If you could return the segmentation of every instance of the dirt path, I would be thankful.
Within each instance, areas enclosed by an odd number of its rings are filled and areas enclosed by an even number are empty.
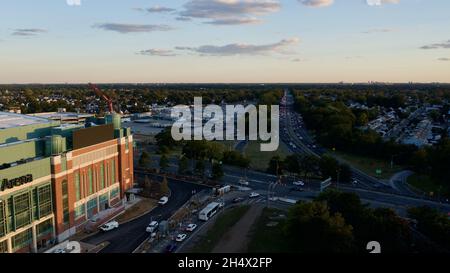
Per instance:
[[[258,205],[253,205],[241,219],[225,234],[223,236],[219,242],[212,251],[212,253],[238,253],[245,252],[247,247],[248,239],[248,234],[251,228],[260,215],[262,211],[264,206],[260,204],[256,204]]]

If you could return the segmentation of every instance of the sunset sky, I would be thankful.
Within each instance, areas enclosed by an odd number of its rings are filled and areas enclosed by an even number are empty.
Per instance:
[[[0,83],[33,83],[138,82],[158,83],[201,82],[360,82],[375,81],[398,82],[450,82],[450,1],[444,0],[163,0],[0,0]]]

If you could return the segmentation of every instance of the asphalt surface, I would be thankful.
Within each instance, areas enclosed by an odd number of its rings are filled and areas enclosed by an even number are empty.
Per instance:
[[[178,181],[173,179],[168,179],[171,195],[167,204],[156,208],[139,218],[119,226],[119,228],[109,232],[101,233],[96,234],[81,241],[87,243],[97,245],[103,242],[109,242],[109,245],[100,251],[102,253],[132,253],[149,235],[145,230],[149,223],[153,220],[159,221],[166,220],[189,200],[192,195],[192,190],[200,191],[206,187],[200,185]],[[136,176],[142,176],[146,174],[143,173],[136,173]]]

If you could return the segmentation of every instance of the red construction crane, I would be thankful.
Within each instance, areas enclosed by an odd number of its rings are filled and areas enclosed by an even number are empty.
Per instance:
[[[107,102],[108,106],[109,112],[112,113],[114,112],[113,103],[112,99],[101,91],[95,84],[89,83],[89,87],[94,91],[96,95],[100,97]]]

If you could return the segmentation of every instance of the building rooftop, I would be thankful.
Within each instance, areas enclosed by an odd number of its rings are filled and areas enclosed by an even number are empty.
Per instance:
[[[0,112],[0,130],[23,126],[39,124],[44,124],[49,123],[52,121],[51,120],[41,117],[31,116],[13,113],[7,112]]]
[[[95,116],[92,114],[81,113],[67,112],[49,112],[45,113],[40,113],[32,114],[32,116],[55,120],[62,120],[60,121],[69,120],[73,120],[84,119]]]

